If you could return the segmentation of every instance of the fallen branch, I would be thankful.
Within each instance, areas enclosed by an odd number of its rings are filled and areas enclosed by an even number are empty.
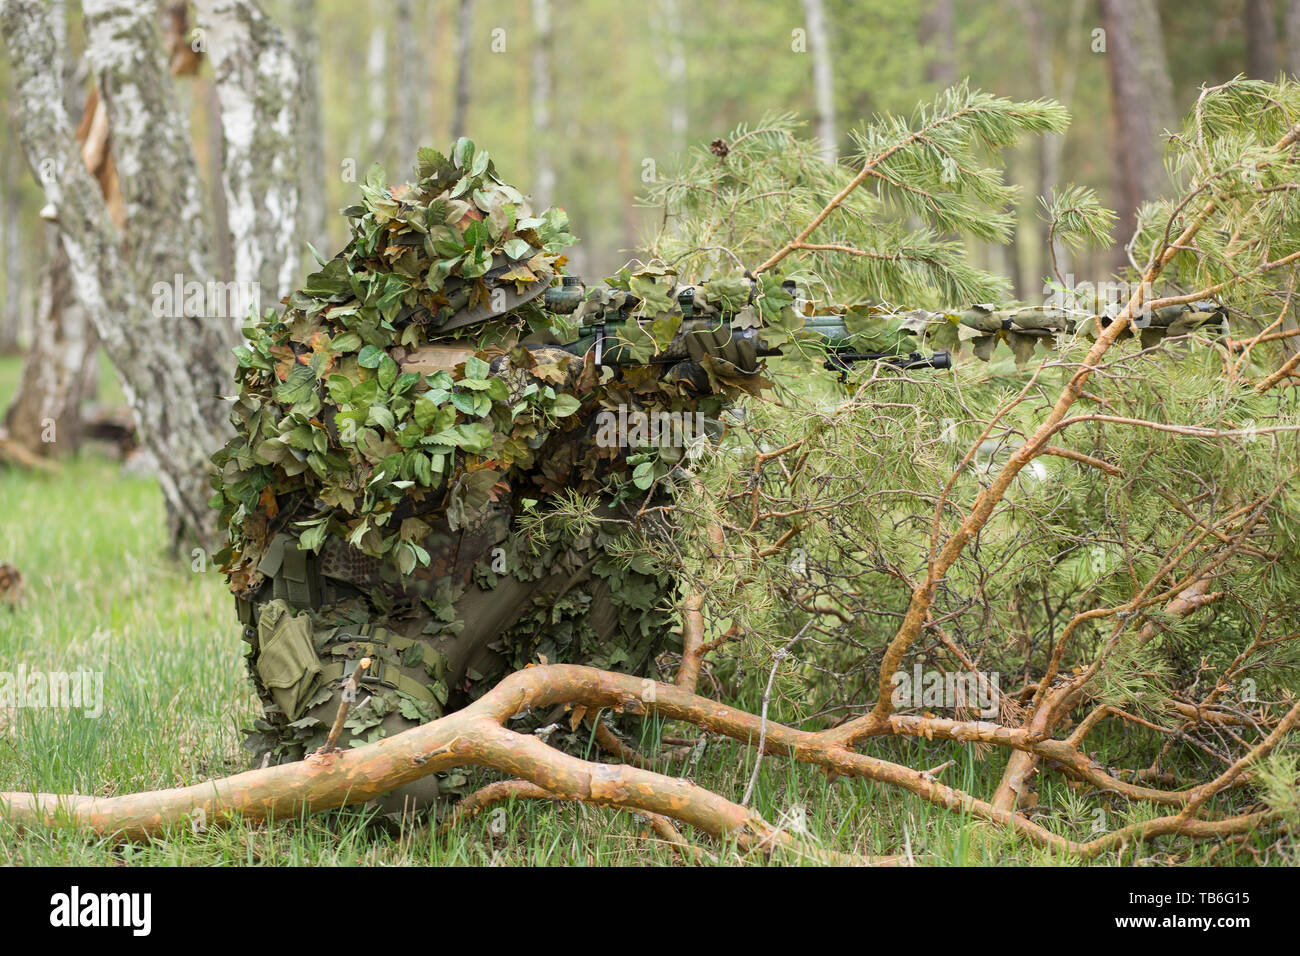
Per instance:
[[[902,788],[938,806],[1009,828],[1041,848],[1086,859],[1114,846],[1114,834],[1084,844],[1062,837],[1019,815],[938,782],[933,775],[845,748],[836,730],[815,732],[791,728],[689,693],[674,686],[576,665],[547,665],[515,672],[468,708],[396,735],[355,749],[179,788],[110,797],[14,793],[0,794],[0,814],[19,827],[69,823],[98,833],[133,839],[150,838],[199,818],[211,827],[240,820],[274,820],[363,802],[433,772],[471,764],[497,770],[529,783],[557,799],[659,815],[695,827],[717,839],[733,841],[740,850],[782,850],[822,862],[891,864],[899,859],[850,857],[813,847],[769,823],[749,809],[688,781],[629,766],[592,763],[552,748],[534,736],[513,732],[502,726],[513,714],[570,703],[684,721],[752,745],[763,735],[765,753],[785,755],[841,776],[860,777]],[[894,716],[890,723],[896,732],[965,741],[982,741],[1033,750],[1041,756],[1070,761],[1069,745],[1061,741],[1034,741],[1026,731],[984,723]],[[1126,840],[1161,834],[1216,837],[1273,818],[1258,814],[1211,822],[1180,815],[1155,820],[1123,830]],[[1276,739],[1295,722],[1295,717],[1274,731]]]
[[[459,825],[498,803],[517,800],[558,800],[555,795],[528,781],[513,779],[491,783],[470,794],[460,801],[439,828],[439,833],[445,835]],[[697,862],[702,861],[717,862],[715,858],[686,840],[669,819],[659,814],[641,813],[658,836],[684,857]]]

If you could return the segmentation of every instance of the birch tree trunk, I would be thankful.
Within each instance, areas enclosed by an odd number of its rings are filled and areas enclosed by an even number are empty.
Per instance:
[[[372,160],[387,164],[389,155],[390,106],[387,85],[387,35],[381,11],[376,10],[371,18],[371,30],[368,40],[366,70],[369,86],[369,107],[368,148]],[[362,164],[362,168],[369,166],[367,162]]]
[[[18,186],[19,176],[18,150],[10,135],[6,135],[0,154],[0,171],[3,175],[2,192],[0,196],[0,206],[3,210],[3,222],[0,226],[0,248],[4,261],[3,300],[0,304],[0,354],[16,350],[23,336],[23,307],[26,293],[22,263],[22,249],[19,232],[21,213],[21,191]]]
[[[252,0],[197,0],[198,23],[206,30],[222,117],[224,181],[234,257],[234,280],[239,286],[241,307],[247,305],[251,289],[256,306],[269,307],[294,290],[300,258],[298,177],[301,170],[299,139],[299,63],[279,30]],[[248,317],[234,314],[236,329]]]
[[[420,108],[421,77],[421,61],[411,0],[398,0],[395,11],[396,53],[395,73],[396,133],[398,153],[397,161],[403,177],[409,175],[421,143],[423,113]]]
[[[6,267],[14,270],[7,288],[6,306],[26,314],[30,334],[18,387],[3,420],[8,438],[38,457],[75,453],[84,438],[84,403],[93,398],[98,386],[97,338],[88,317],[73,297],[67,259],[56,225],[43,220],[45,260],[35,301],[29,304],[17,279],[22,262],[17,203],[6,221]],[[66,14],[62,0],[50,4],[53,50],[52,70],[59,79],[64,94],[61,103],[70,121],[78,108],[66,56]],[[16,144],[9,137],[5,145],[5,180],[9,195],[16,198],[19,173]]]
[[[291,23],[294,49],[299,63],[299,109],[300,115],[298,135],[301,168],[299,175],[299,220],[302,238],[310,242],[323,254],[328,254],[327,194],[325,181],[324,128],[322,112],[319,67],[320,51],[316,0],[294,0]]]
[[[82,442],[84,426],[83,409],[98,379],[93,373],[97,341],[91,322],[72,294],[67,257],[55,228],[50,226],[50,241],[46,242],[48,258],[42,273],[32,338],[22,370],[19,386],[3,420],[9,439],[37,456],[74,453]]]
[[[176,275],[207,278],[203,252],[208,240],[199,183],[188,141],[188,124],[175,102],[152,20],[154,7],[117,0],[85,0],[83,5],[89,62],[109,111],[127,221],[125,236],[111,222],[96,183],[86,171],[64,108],[58,75],[49,69],[57,54],[47,9],[39,0],[5,0],[0,7],[0,28],[7,46],[16,93],[16,129],[31,167],[49,173],[38,177],[64,240],[75,294],[93,322],[120,377],[142,441],[154,459],[175,546],[188,541],[215,543],[215,522],[208,506],[208,456],[226,437],[225,410],[219,396],[229,388],[229,327],[165,302],[155,290],[172,284]]]
[[[207,149],[202,161],[206,174],[207,193],[212,214],[213,242],[211,251],[215,275],[226,281],[233,276],[233,251],[231,247],[230,228],[225,188],[223,183],[222,156],[224,152],[224,139],[220,102],[215,83],[209,75],[203,75],[194,81],[202,86],[205,133]]]
[[[820,154],[827,163],[834,163],[838,158],[838,141],[835,115],[833,77],[827,22],[823,0],[803,0],[809,50],[812,56],[817,136],[821,144]]]
[[[660,37],[657,50],[659,66],[668,84],[668,110],[670,145],[673,153],[680,153],[685,149],[688,120],[686,61],[682,7],[680,0],[659,0]]]
[[[552,153],[552,104],[554,93],[552,69],[553,31],[550,0],[532,0],[534,34],[531,55],[532,88],[531,95],[534,153],[534,179],[532,193],[535,209],[541,210],[553,204],[556,177]]]
[[[457,57],[455,98],[452,123],[452,135],[453,139],[466,135],[465,131],[470,100],[471,78],[471,41],[473,26],[473,0],[459,0],[457,24]]]

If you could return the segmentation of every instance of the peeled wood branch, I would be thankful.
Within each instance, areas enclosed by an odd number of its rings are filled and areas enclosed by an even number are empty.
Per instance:
[[[24,826],[69,822],[108,835],[147,839],[201,816],[209,825],[245,820],[284,818],[365,801],[432,772],[469,764],[491,768],[528,782],[555,798],[660,815],[693,826],[746,850],[776,848],[835,862],[857,860],[810,847],[740,805],[687,781],[624,765],[593,764],[554,749],[535,737],[512,732],[502,725],[515,713],[569,703],[679,719],[752,745],[764,732],[766,753],[786,755],[842,776],[858,776],[903,788],[939,806],[1010,828],[1040,847],[1089,858],[1115,845],[1115,834],[1086,843],[1068,840],[1018,815],[938,782],[932,775],[844,748],[833,731],[813,732],[793,729],[694,695],[670,685],[574,665],[549,665],[516,672],[465,710],[359,748],[186,787],[114,797],[16,793],[0,794],[0,809],[13,824]],[[1034,741],[1026,731],[989,724],[893,716],[883,731],[1027,747],[1054,759],[1087,763],[1063,741]],[[1121,831],[1128,840],[1167,832],[1206,837],[1241,831],[1272,817],[1257,815],[1205,822],[1186,815],[1162,818]],[[1294,725],[1300,704],[1269,739],[1277,740]],[[1265,752],[1257,748],[1246,763]]]
[[[489,784],[470,794],[460,801],[439,828],[439,833],[447,834],[457,826],[499,803],[520,800],[557,800],[555,795],[528,781],[513,779]],[[687,841],[667,817],[657,814],[646,813],[640,814],[660,837],[684,857],[695,861],[706,860],[716,862],[714,858]]]
[[[1095,468],[1115,477],[1122,475],[1122,471],[1116,466],[1101,459],[1060,446],[1048,445],[1043,448],[1042,453],[1048,455],[1069,459]]]

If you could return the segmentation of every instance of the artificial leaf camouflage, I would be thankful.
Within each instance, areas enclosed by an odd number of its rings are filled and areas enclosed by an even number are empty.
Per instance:
[[[547,311],[542,293],[564,269],[563,247],[574,241],[562,209],[534,213],[526,197],[498,177],[489,156],[462,138],[449,157],[421,149],[412,183],[391,186],[377,166],[366,177],[358,204],[347,209],[352,239],[283,304],[245,328],[232,415],[237,434],[215,457],[214,498],[231,541],[220,557],[245,624],[249,669],[266,709],[248,743],[271,760],[297,759],[322,743],[339,705],[341,686],[363,655],[374,661],[347,716],[342,745],[370,741],[464,705],[506,672],[545,658],[644,673],[668,641],[674,581],[645,563],[614,558],[610,547],[647,495],[663,498],[662,480],[683,457],[679,448],[643,448],[593,440],[600,410],[701,412],[708,418],[761,378],[704,352],[675,364],[612,369],[551,344],[572,338],[574,317]],[[652,349],[676,331],[671,275],[654,267],[611,280],[626,291],[635,287]],[[539,539],[520,532],[519,515],[545,516],[553,501],[575,493],[592,503],[594,521]],[[739,302],[742,292],[722,282],[717,298]]]

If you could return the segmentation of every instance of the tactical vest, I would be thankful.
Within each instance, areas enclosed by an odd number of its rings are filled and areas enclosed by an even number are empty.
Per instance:
[[[341,703],[341,687],[364,656],[373,662],[359,681],[361,692],[350,710],[339,746],[358,746],[401,731],[469,703],[507,673],[540,659],[646,673],[657,650],[673,644],[670,613],[663,607],[665,581],[614,564],[592,534],[536,554],[515,548],[509,537],[509,509],[501,504],[475,525],[453,533],[440,523],[425,542],[431,564],[407,575],[331,536],[318,555],[300,548],[292,534],[274,536],[257,568],[265,578],[255,592],[237,598],[250,675],[266,708],[247,744],[256,755],[277,762],[300,759],[322,745]],[[531,723],[554,722],[555,714],[530,715]]]

